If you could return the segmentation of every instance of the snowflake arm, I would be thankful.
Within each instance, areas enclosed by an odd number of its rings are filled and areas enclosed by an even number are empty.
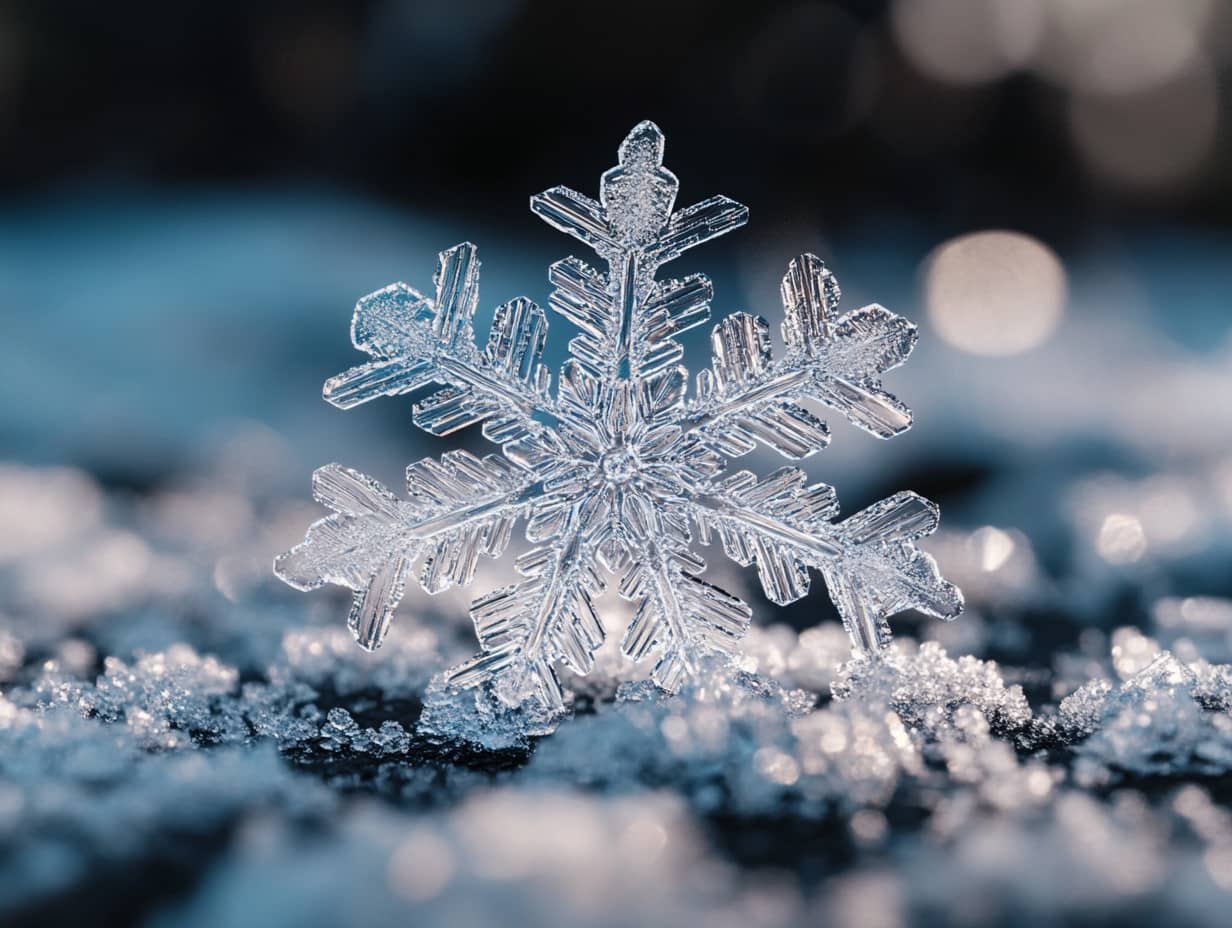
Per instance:
[[[538,435],[545,427],[534,417],[538,412],[552,417],[556,411],[548,393],[550,374],[540,362],[548,328],[543,310],[527,298],[517,298],[497,308],[485,349],[479,351],[474,342],[472,319],[478,300],[479,263],[474,244],[464,243],[442,252],[435,280],[435,299],[428,299],[404,283],[397,283],[362,298],[356,306],[352,324],[352,342],[375,359],[325,381],[324,399],[345,410],[379,397],[410,393],[433,384],[442,386],[414,406],[414,423],[432,434],[445,435],[483,420],[485,436],[498,443],[527,434]]]
[[[705,562],[692,552],[681,550],[668,554],[652,543],[641,561],[631,567],[622,582],[620,592],[623,597],[640,602],[621,644],[622,652],[636,663],[655,650],[661,655],[650,674],[654,682],[668,692],[675,692],[695,672],[697,659],[708,654],[719,654],[730,658],[737,653],[752,616],[752,610],[739,599],[697,577],[705,568]]]
[[[591,246],[609,266],[604,274],[573,257],[557,263],[549,271],[554,290],[549,304],[584,330],[569,346],[575,357],[603,376],[647,375],[678,361],[684,351],[672,337],[708,320],[712,285],[702,274],[679,280],[655,281],[657,269],[692,248],[745,224],[748,208],[726,197],[713,197],[673,214],[672,210],[680,182],[663,165],[664,138],[652,122],[643,122],[633,129],[619,148],[619,164],[603,175],[599,202],[566,187],[557,187],[531,198],[531,210],[551,225]]]
[[[693,431],[728,456],[741,456],[761,441],[790,458],[803,458],[825,447],[830,438],[826,426],[798,401],[807,399],[843,413],[854,425],[882,439],[895,436],[911,426],[910,410],[881,387],[880,375],[907,360],[918,334],[915,325],[875,304],[831,318],[841,295],[834,276],[815,255],[805,254],[791,261],[781,287],[785,314],[782,331],[787,350],[783,359],[772,358],[767,320],[744,313],[732,314],[716,326],[712,335],[713,360],[711,369],[700,371],[689,418]]]
[[[563,706],[564,695],[553,667],[559,659],[580,675],[590,671],[594,652],[606,637],[591,598],[604,590],[603,580],[583,551],[580,536],[574,534],[568,544],[558,548],[540,547],[519,558],[517,567],[526,580],[476,600],[472,607],[472,618],[483,653],[447,673],[448,682],[463,689],[490,683],[497,697],[515,707],[533,696],[550,709]]]
[[[345,586],[356,593],[348,622],[360,645],[371,650],[380,646],[388,629],[390,617],[403,596],[406,580],[415,561],[423,561],[419,581],[427,592],[434,593],[471,582],[479,554],[498,557],[508,546],[514,524],[528,507],[534,478],[495,455],[480,459],[462,450],[445,453],[439,462],[428,458],[407,467],[409,499],[403,502],[374,479],[335,463],[317,470],[313,478],[314,497],[335,513],[311,525],[305,541],[275,560],[275,574],[295,588],[308,591],[329,583]]]
[[[794,601],[809,592],[809,566],[821,572],[855,646],[865,654],[876,654],[888,641],[887,616],[911,607],[940,618],[954,618],[962,609],[962,598],[957,588],[942,579],[931,556],[919,550],[913,542],[935,530],[940,514],[935,504],[911,492],[898,493],[838,523],[831,522],[839,509],[833,488],[821,483],[807,486],[804,473],[794,468],[783,468],[760,481],[750,471],[739,472],[718,485],[698,493],[690,503],[704,544],[716,536],[731,559],[745,566],[756,561],[766,597],[781,605]]]

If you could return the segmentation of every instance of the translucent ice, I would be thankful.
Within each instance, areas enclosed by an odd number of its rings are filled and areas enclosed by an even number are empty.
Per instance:
[[[399,722],[388,720],[384,721],[379,730],[361,728],[347,710],[337,707],[330,710],[320,733],[320,746],[327,751],[348,750],[379,755],[390,754],[405,754],[410,746],[410,738]]]
[[[912,492],[899,493],[839,522],[836,491],[789,466],[762,477],[728,470],[728,461],[763,445],[794,461],[825,448],[830,434],[813,409],[828,407],[871,435],[888,439],[910,427],[910,411],[881,385],[881,375],[905,362],[917,339],[915,325],[875,304],[840,314],[838,281],[814,254],[790,261],[781,288],[785,353],[774,357],[767,320],[744,312],[727,317],[712,332],[713,363],[698,374],[691,398],[678,335],[708,321],[712,287],[705,275],[660,278],[660,268],[689,250],[744,224],[746,208],[722,196],[676,210],[677,178],[663,166],[664,137],[653,123],[643,121],[620,145],[618,165],[602,175],[599,200],[560,186],[531,198],[532,212],[598,253],[599,268],[571,256],[550,266],[550,307],[579,329],[555,384],[541,360],[549,322],[543,309],[523,296],[498,305],[483,348],[474,339],[480,267],[475,246],[465,242],[441,253],[431,297],[398,282],[359,300],[352,322],[353,343],[373,359],[326,381],[325,398],[343,409],[383,396],[419,392],[413,419],[423,429],[442,436],[475,423],[500,451],[482,458],[460,450],[410,465],[405,500],[367,476],[335,463],[316,471],[313,493],[333,513],[310,527],[306,541],[276,560],[277,575],[301,590],[333,582],[355,591],[349,627],[365,649],[381,645],[407,583],[418,581],[429,594],[471,582],[480,556],[500,556],[521,522],[532,548],[516,561],[523,581],[477,598],[471,612],[482,653],[449,673],[449,683],[462,688],[484,685],[511,708],[533,700],[551,713],[565,701],[556,664],[585,675],[607,634],[594,603],[611,581],[635,609],[620,646],[634,663],[654,656],[652,679],[668,692],[679,689],[709,656],[732,657],[748,627],[752,610],[738,598],[699,578],[706,566],[693,545],[716,543],[739,565],[756,564],[764,592],[775,603],[790,603],[808,593],[811,569],[822,574],[853,643],[863,654],[877,654],[888,642],[887,616],[910,607],[947,619],[961,609],[961,596],[915,542],[937,528],[938,508]]]
[[[1081,782],[1098,784],[1125,773],[1140,775],[1226,774],[1232,767],[1232,667],[1197,660],[1186,664],[1135,629],[1120,629],[1114,636],[1113,663],[1121,680],[1119,684],[1106,680],[1090,681],[1060,703],[1057,723],[1070,738],[1085,738],[1075,749],[1079,756],[1078,775]]]
[[[977,709],[997,733],[1008,733],[1022,729],[1033,716],[1021,686],[1006,684],[995,662],[978,660],[968,655],[952,660],[938,644],[926,641],[913,653],[895,647],[882,662],[859,658],[843,666],[833,686],[836,698],[884,699],[910,726],[932,732],[953,722],[955,712],[963,706]]]

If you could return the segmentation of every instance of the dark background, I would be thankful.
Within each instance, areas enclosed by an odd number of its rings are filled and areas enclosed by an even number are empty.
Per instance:
[[[419,210],[468,210],[505,225],[521,221],[519,193],[562,180],[580,183],[609,158],[613,140],[642,117],[660,122],[693,190],[735,186],[756,213],[809,210],[831,225],[881,208],[911,213],[943,229],[1009,224],[1057,236],[1082,234],[1101,222],[1166,218],[1222,226],[1232,217],[1232,192],[1223,137],[1169,183],[1124,183],[1085,159],[1070,130],[1077,96],[1100,100],[1099,81],[1076,76],[1090,33],[1126,30],[1124,57],[1149,71],[1150,18],[1134,33],[1135,9],[1169,4],[1130,4],[1101,18],[1058,15],[1083,4],[1024,2],[1025,23],[1006,25],[1010,41],[1034,45],[1017,66],[991,64],[976,76],[944,73],[912,47],[882,2],[713,3],[701,2],[595,4],[536,0],[430,0],[426,2],[203,2],[106,4],[44,0],[0,5],[0,183],[8,195],[33,195],[64,183],[166,185],[295,182],[341,185]],[[1173,22],[1196,20],[1203,44],[1191,61],[1165,62],[1161,94],[1196,69],[1223,89],[1217,110],[1227,119],[1228,4],[1180,2],[1166,13]],[[986,56],[987,24],[972,11],[1013,5],[922,2],[937,37],[925,37],[951,59]],[[1169,124],[1146,92],[1124,106],[1128,148],[1169,146]],[[1130,74],[1102,81],[1116,89],[1146,79]]]
[[[621,136],[639,119],[654,118],[668,137],[667,163],[683,180],[679,206],[721,191],[750,206],[750,226],[680,263],[715,278],[714,317],[751,307],[777,322],[777,281],[788,258],[805,249],[821,252],[842,279],[849,306],[876,300],[922,324],[921,348],[889,384],[916,409],[918,428],[888,449],[860,435],[841,435],[824,457],[828,479],[852,481],[855,500],[904,484],[954,500],[992,474],[1083,473],[1105,467],[1139,475],[1167,466],[1204,466],[1226,452],[1228,292],[1232,287],[1232,171],[1228,170],[1232,5],[1214,0],[932,0],[769,4],[496,2],[96,3],[55,0],[0,5],[0,307],[8,334],[0,351],[0,450],[22,461],[81,465],[106,483],[143,490],[197,469],[217,437],[245,421],[271,428],[289,445],[282,490],[305,488],[311,467],[339,456],[393,481],[406,461],[437,447],[409,428],[406,403],[374,404],[344,415],[316,399],[323,379],[357,361],[345,328],[355,298],[397,278],[426,289],[439,250],[465,238],[479,243],[485,277],[482,315],[516,292],[546,301],[545,265],[574,247],[526,212],[527,195],[561,182],[593,194]],[[1026,350],[981,352],[938,332],[922,286],[932,252],[955,236],[994,230],[1022,232],[1063,264],[1067,288],[1063,319]],[[1035,312],[1029,282],[1015,280],[1017,253],[1000,281],[973,283],[972,305],[991,314]],[[973,517],[1015,521],[1039,507],[1003,492]],[[556,320],[548,360],[563,359],[567,325]],[[689,343],[692,368],[705,364],[704,332]]]

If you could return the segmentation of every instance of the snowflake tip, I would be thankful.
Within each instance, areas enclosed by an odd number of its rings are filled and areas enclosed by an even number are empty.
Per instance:
[[[665,138],[658,126],[652,120],[644,120],[633,128],[619,146],[618,153],[619,164],[624,167],[658,167],[662,165],[665,145]]]

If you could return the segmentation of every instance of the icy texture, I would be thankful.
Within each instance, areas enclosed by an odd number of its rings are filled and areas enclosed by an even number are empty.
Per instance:
[[[368,752],[380,755],[391,754],[405,754],[410,746],[410,737],[398,722],[387,720],[382,723],[379,730],[361,728],[346,709],[334,708],[327,715],[327,720],[320,733],[320,745],[324,750],[333,751],[347,749],[363,753]]]
[[[961,706],[970,706],[978,710],[996,730],[1003,733],[1017,731],[1031,720],[1032,714],[1021,686],[1006,686],[995,663],[964,656],[955,661],[935,642],[925,642],[915,654],[905,654],[896,647],[881,662],[859,657],[843,667],[833,685],[836,698],[879,694],[910,726],[931,729],[952,722],[955,710]]]
[[[674,782],[703,812],[738,811],[743,814],[768,814],[788,801],[801,813],[817,818],[834,806],[849,808],[887,802],[903,772],[918,769],[921,761],[917,748],[902,723],[878,703],[849,703],[813,710],[813,695],[745,675],[732,675],[720,665],[707,665],[677,696],[663,700],[645,683],[624,685],[614,711],[578,718],[538,746],[526,774],[555,782],[623,788],[635,783]]]
[[[911,492],[898,493],[838,523],[836,491],[789,466],[761,478],[747,471],[726,472],[727,463],[762,444],[793,460],[808,457],[829,442],[828,428],[806,405],[829,407],[875,437],[890,438],[910,427],[910,411],[881,387],[881,375],[905,362],[916,341],[915,325],[875,304],[840,314],[838,281],[814,254],[792,259],[782,280],[784,355],[773,358],[768,321],[746,313],[731,314],[712,330],[713,365],[699,373],[691,399],[678,335],[708,321],[712,287],[707,277],[659,278],[661,267],[689,250],[745,223],[746,208],[722,196],[674,211],[678,181],[663,165],[664,138],[654,123],[642,122],[620,144],[618,165],[602,175],[599,201],[560,186],[532,198],[530,209],[549,224],[595,249],[601,269],[572,256],[552,265],[550,307],[579,329],[552,391],[549,372],[540,361],[549,325],[543,309],[521,296],[497,307],[485,347],[477,347],[472,326],[478,303],[479,260],[467,242],[442,252],[431,298],[399,282],[359,300],[352,324],[353,343],[374,359],[326,381],[324,397],[344,410],[379,397],[429,390],[413,407],[416,425],[439,436],[476,423],[501,452],[481,458],[461,450],[413,464],[407,470],[408,499],[402,500],[372,479],[335,463],[316,471],[313,495],[334,513],[311,526],[305,542],[276,560],[277,575],[301,590],[333,582],[355,591],[349,626],[363,648],[379,647],[409,581],[434,594],[472,581],[480,555],[501,556],[520,521],[533,548],[516,561],[523,582],[479,597],[471,610],[482,654],[449,672],[449,682],[463,688],[486,684],[511,708],[532,699],[552,711],[565,701],[555,665],[586,675],[606,634],[593,603],[614,576],[620,595],[635,605],[621,648],[634,663],[655,655],[652,679],[667,692],[679,690],[709,655],[733,656],[750,623],[750,607],[700,577],[706,566],[692,546],[716,542],[741,566],[756,563],[765,593],[774,603],[787,604],[808,593],[811,568],[821,573],[855,647],[875,655],[888,643],[886,616],[911,607],[947,619],[959,613],[962,597],[914,542],[937,528],[938,507]]]
[[[1105,783],[1127,773],[1142,775],[1224,775],[1232,771],[1232,669],[1227,665],[1212,665],[1200,659],[1186,664],[1135,629],[1125,628],[1114,634],[1113,664],[1121,681],[1119,685],[1106,680],[1091,681],[1060,703],[1058,721],[1071,738],[1086,738],[1076,749],[1081,759],[1077,773],[1085,783]]]
[[[850,661],[847,634],[831,621],[799,633],[781,624],[752,630],[737,673],[716,655],[671,697],[647,681],[596,686],[575,702],[572,721],[544,739],[560,716],[533,704],[507,708],[489,690],[445,687],[438,673],[458,655],[426,611],[415,628],[394,627],[379,652],[363,652],[341,626],[313,626],[304,609],[285,610],[266,598],[242,607],[216,592],[207,557],[186,606],[149,618],[106,610],[51,645],[38,621],[1,618],[11,657],[0,712],[0,920],[54,925],[65,907],[125,906],[132,917],[94,920],[165,925],[260,924],[309,928],[363,920],[364,924],[708,925],[1031,924],[1224,924],[1232,895],[1232,816],[1227,807],[1229,670],[1199,653],[1224,625],[1221,600],[1163,600],[1151,612],[1156,628],[1086,635],[1080,649],[1047,653],[1064,674],[961,657],[901,635],[881,662]],[[1042,703],[1052,682],[1077,695],[1058,708],[1027,704],[1017,682],[1026,680],[1032,702]],[[13,587],[0,590],[5,615],[13,610]]]
[[[965,658],[955,661],[934,645],[926,644],[916,654],[896,650],[884,661],[859,660],[837,670],[836,690],[843,698],[820,706],[814,694],[748,675],[731,675],[719,665],[709,665],[674,698],[659,698],[644,684],[625,684],[618,695],[615,710],[578,718],[536,747],[526,775],[555,782],[621,788],[630,783],[673,782],[702,812],[768,816],[788,806],[800,817],[822,818],[834,811],[886,806],[903,784],[931,781],[930,765],[943,765],[951,780],[975,788],[975,801],[1008,807],[1037,802],[1048,795],[1056,778],[1043,763],[1020,764],[1013,745],[998,737],[1024,727],[1033,718],[1020,687],[1005,685],[996,665]]]
[[[76,679],[56,661],[46,661],[29,688],[13,688],[0,698],[0,851],[5,865],[0,887],[0,913],[44,899],[120,866],[140,868],[144,861],[175,853],[193,841],[208,841],[244,813],[276,807],[290,814],[323,813],[333,806],[331,794],[312,779],[293,774],[268,742],[254,748],[247,719],[262,706],[272,706],[262,687],[241,698],[235,669],[182,643],[166,652],[146,654],[130,665],[108,657],[105,671],[92,683]],[[294,711],[280,712],[279,730],[294,722]]]
[[[527,750],[533,738],[552,733],[565,714],[565,708],[549,707],[533,701],[517,706],[509,706],[482,688],[461,689],[450,685],[442,678],[434,678],[424,694],[423,711],[419,721],[418,732],[430,741],[445,744],[460,742],[470,744],[487,751]]]

